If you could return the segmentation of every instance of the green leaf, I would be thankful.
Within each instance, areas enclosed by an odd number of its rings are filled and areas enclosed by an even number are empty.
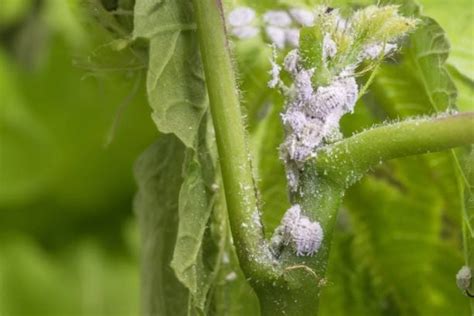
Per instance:
[[[410,40],[401,54],[402,60],[400,64],[386,64],[382,66],[375,79],[372,90],[386,111],[393,117],[400,115],[405,116],[433,113],[455,108],[457,91],[444,64],[448,56],[449,50],[449,45],[444,32],[438,24],[432,19],[423,17],[416,31],[410,36]]]
[[[222,235],[225,235],[226,228],[224,218],[220,212],[226,211],[223,203],[216,204],[217,195],[214,165],[207,143],[208,135],[207,124],[202,124],[200,131],[200,136],[197,153],[188,148],[184,171],[185,178],[179,194],[179,222],[177,238],[171,265],[180,281],[189,289],[192,295],[193,303],[200,310],[205,311],[206,298],[218,270],[222,252],[224,247]]]
[[[34,113],[22,96],[19,84],[20,81],[15,72],[15,68],[8,62],[7,56],[0,51],[0,89],[0,131],[1,146],[0,153],[0,183],[9,184],[1,186],[0,193],[0,207],[26,201],[38,194],[50,180],[51,174],[45,171],[42,166],[50,163],[50,155],[54,145],[47,127],[43,123]],[[35,159],[31,160],[34,155]]]
[[[141,236],[142,290],[141,294],[143,311],[145,315],[187,315],[188,307],[189,291],[178,279],[169,265],[172,259],[178,230],[178,195],[182,183],[181,170],[184,159],[184,147],[176,137],[171,135],[162,135],[157,142],[148,148],[138,159],[135,166],[135,176],[139,189],[135,199],[134,210],[138,214]]]
[[[22,18],[27,14],[33,3],[33,0],[3,0],[0,5],[0,27],[10,26],[11,24],[16,22]]]
[[[462,255],[457,249],[459,228],[454,231],[447,230],[442,189],[434,182],[436,171],[427,166],[422,156],[393,162],[388,165],[377,169],[374,174],[365,178],[358,184],[349,190],[345,203],[350,215],[343,213],[342,230],[336,238],[335,251],[332,255],[328,280],[329,285],[323,294],[324,302],[330,302],[322,309],[329,315],[337,310],[343,315],[356,309],[358,315],[463,315],[468,313],[468,303],[457,291],[453,277],[462,262]]]
[[[194,148],[197,134],[202,117],[206,111],[208,102],[199,50],[192,13],[191,1],[153,1],[137,0],[135,5],[134,18],[135,28],[133,34],[134,38],[145,38],[149,40],[149,62],[147,80],[147,88],[149,103],[153,110],[152,117],[159,130],[164,133],[174,133],[187,147]]]
[[[369,315],[373,316],[380,315],[387,315],[389,311],[396,310],[391,302],[385,299],[383,295],[375,286],[369,268],[365,265],[361,265],[355,253],[354,233],[346,222],[336,230],[333,239],[327,275],[327,283],[321,293],[321,305],[319,311],[320,315],[324,316],[328,315],[347,315],[362,316]],[[347,212],[344,210],[339,214],[339,218],[345,222],[349,220]],[[386,306],[382,307],[380,302],[383,302]]]
[[[9,234],[7,240],[3,238],[0,249],[0,254],[2,258],[0,265],[0,277],[1,281],[0,294],[0,314],[5,315],[66,315],[70,316],[91,315],[109,315],[136,316],[139,308],[138,301],[139,282],[135,258],[131,258],[123,253],[114,254],[91,240],[75,240],[74,247],[64,251],[54,252],[39,245],[37,240],[29,237],[22,232],[18,234]]]
[[[474,80],[474,42],[471,37],[474,33],[474,13],[471,0],[459,0],[454,3],[446,1],[430,0],[421,0],[420,2],[424,5],[423,9],[423,13],[432,17],[438,22],[447,33],[451,46],[451,52],[447,62],[454,66],[459,72],[472,81]]]
[[[469,80],[464,76],[454,67],[450,67],[449,70],[450,74],[452,77],[458,90],[457,106],[459,110],[465,112],[474,110],[474,102],[471,101],[474,100],[474,81]]]

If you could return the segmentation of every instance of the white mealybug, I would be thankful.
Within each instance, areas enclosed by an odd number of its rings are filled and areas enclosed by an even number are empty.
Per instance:
[[[240,7],[231,11],[228,17],[228,22],[230,29],[230,33],[234,36],[240,39],[246,39],[251,38],[255,36],[259,33],[259,29],[252,25],[256,15],[254,10],[250,8],[246,7]]]
[[[346,19],[343,18],[339,15],[337,15],[336,18],[336,27],[339,31],[343,32],[351,27],[351,23]]]
[[[298,189],[298,168],[310,157],[314,156],[317,149],[329,142],[333,142],[340,138],[339,121],[343,115],[353,111],[358,95],[358,87],[354,77],[353,66],[345,68],[328,86],[319,86],[316,90],[313,86],[312,80],[314,69],[305,69],[300,63],[299,53],[296,49],[289,52],[284,60],[283,67],[291,76],[293,80],[293,84],[287,95],[286,109],[281,115],[282,121],[286,131],[285,141],[280,147],[281,159],[285,161],[289,188],[294,192]],[[274,73],[279,75],[270,81],[269,85],[283,84],[280,78],[281,67],[273,65]]]
[[[306,10],[298,8],[292,8],[287,11],[283,10],[272,10],[268,11],[258,18],[263,20],[263,23],[254,23],[257,16],[253,9],[246,7],[238,7],[230,12],[228,16],[229,33],[235,37],[241,39],[246,39],[251,38],[260,33],[260,29],[256,24],[263,24],[263,29],[267,39],[279,49],[283,49],[287,47],[299,47],[300,29],[303,26],[314,25],[314,14]]]
[[[292,22],[291,18],[290,17],[286,11],[280,10],[272,10],[266,12],[263,17],[264,22],[268,25],[280,27],[285,27],[289,26]]]
[[[359,57],[358,57],[360,61],[367,60],[373,60],[389,54],[393,52],[397,49],[397,45],[396,44],[386,43],[385,45],[382,43],[372,43],[372,44],[365,46]]]
[[[231,11],[228,16],[228,21],[229,25],[235,27],[239,27],[248,25],[252,23],[256,16],[255,11],[250,8],[246,7],[238,7]]]
[[[325,34],[324,38],[323,39],[323,44],[322,55],[323,61],[325,61],[329,58],[327,57],[331,58],[335,56],[337,52],[337,48],[336,44],[331,38],[330,34]]]
[[[290,28],[285,30],[285,36],[286,42],[289,46],[294,47],[294,48],[299,46],[299,40],[300,34],[299,29],[295,28]]]
[[[291,246],[295,251],[297,256],[310,256],[316,253],[319,249],[323,240],[323,231],[320,225],[317,221],[311,221],[307,216],[303,215],[300,205],[295,204],[286,212],[282,220],[280,232],[283,236],[282,240],[283,244]]]
[[[285,29],[280,27],[272,26],[268,26],[265,28],[265,32],[269,40],[279,49],[283,49],[285,46],[286,42],[286,38]]]
[[[285,131],[285,139],[280,148],[280,158],[284,161],[290,190],[294,192],[298,191],[299,173],[308,159],[316,157],[320,148],[341,138],[339,123],[344,114],[353,112],[359,93],[359,88],[355,79],[356,69],[362,61],[377,59],[393,52],[398,48],[395,44],[378,42],[371,39],[363,43],[363,49],[356,51],[356,56],[351,55],[348,57],[343,54],[344,47],[353,46],[355,27],[360,19],[370,16],[369,11],[379,10],[376,6],[368,11],[361,11],[348,20],[342,18],[338,11],[324,6],[318,6],[313,12],[295,8],[289,9],[289,14],[285,11],[268,11],[264,16],[265,28],[268,37],[279,50],[289,46],[297,48],[287,54],[282,65],[277,65],[275,55],[272,61],[271,78],[269,86],[280,90],[285,98],[285,109],[281,116]],[[299,35],[296,26],[312,25],[318,22],[323,29],[320,60],[315,62],[298,49]],[[283,68],[290,76],[292,83],[288,88],[284,83],[281,74]],[[303,227],[309,226],[308,222],[303,222]],[[341,59],[346,59],[342,64]]]
[[[294,78],[294,82],[296,93],[296,97],[302,101],[306,101],[310,99],[313,93],[313,88],[311,79],[313,75],[314,71],[314,69],[308,69],[310,70],[303,69],[297,73],[296,74]]]
[[[232,35],[240,39],[248,39],[254,37],[259,34],[259,29],[253,26],[243,26],[241,27],[236,27],[231,29],[231,31]]]
[[[288,111],[286,112],[281,114],[282,121],[285,127],[286,127],[292,132],[297,133],[301,133],[306,126],[307,124],[307,118],[305,114],[303,112],[299,111]]]
[[[312,26],[314,23],[315,18],[313,13],[310,11],[303,9],[297,8],[293,8],[289,10],[290,14],[294,21],[302,26]]]
[[[456,283],[459,289],[463,291],[467,291],[469,288],[471,284],[472,276],[471,269],[467,266],[463,266],[458,272],[456,275]]]
[[[287,132],[285,142],[281,145],[282,159],[286,161],[302,162],[314,154],[316,149],[324,145],[324,141],[333,140],[338,133],[340,119],[345,114],[353,111],[358,94],[358,87],[350,68],[345,70],[328,85],[318,87],[315,92],[312,82],[313,70],[303,69],[299,64],[298,51],[292,50],[285,59],[284,67],[292,76],[294,81],[292,97],[286,102],[286,110],[281,116]],[[289,185],[292,190],[297,189],[293,185]],[[287,175],[293,179],[293,175]]]
[[[280,65],[277,64],[275,60],[271,60],[271,63],[272,67],[270,71],[271,79],[268,83],[268,87],[272,88],[276,88],[279,84],[281,80],[280,77],[280,73],[281,69]]]
[[[319,117],[323,118],[331,113],[334,109],[339,109],[343,110],[344,114],[348,112],[352,112],[357,100],[358,92],[358,87],[354,77],[348,77],[338,78],[329,85],[327,86],[322,86],[317,89],[316,93],[313,97],[312,102],[308,104],[307,109],[308,114],[314,117]]]
[[[284,69],[289,73],[293,75],[297,75],[295,74],[298,73],[299,54],[297,49],[294,49],[288,53],[284,60]]]

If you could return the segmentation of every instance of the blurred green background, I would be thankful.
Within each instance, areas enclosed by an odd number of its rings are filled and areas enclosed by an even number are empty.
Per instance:
[[[132,173],[133,162],[144,149],[155,140],[158,134],[151,119],[144,88],[146,60],[124,47],[124,43],[113,39],[106,29],[121,33],[105,20],[100,24],[93,18],[101,15],[88,6],[93,0],[0,0],[0,316],[41,315],[79,315],[90,316],[113,315],[137,315],[139,310],[138,232],[132,206],[135,189]],[[473,42],[466,44],[466,27],[472,31],[473,7],[472,0],[455,1],[456,5],[440,0],[425,0],[425,13],[434,17],[445,28],[453,45],[449,63],[461,70],[456,79],[460,91],[459,106],[472,103],[472,82],[463,76],[473,77]],[[124,19],[130,18],[129,12],[122,12]],[[469,46],[470,50],[460,49]]]
[[[139,298],[138,237],[132,202],[135,189],[132,173],[132,166],[135,159],[157,136],[146,100],[143,70],[146,64],[127,51],[115,52],[113,38],[88,14],[87,1],[51,0],[0,0],[0,315],[137,315]]]

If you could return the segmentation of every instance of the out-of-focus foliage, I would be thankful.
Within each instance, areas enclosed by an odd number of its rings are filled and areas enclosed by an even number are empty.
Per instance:
[[[449,2],[437,0],[422,0],[423,10],[425,14],[434,18],[442,27],[445,30],[451,44],[449,62],[453,67],[467,78],[474,81],[474,42],[471,35],[474,34],[474,11],[472,1],[466,0],[460,0],[450,4]]]
[[[137,315],[139,298],[137,256],[137,232],[132,212],[132,200],[135,189],[132,174],[133,162],[139,154],[157,135],[149,116],[145,92],[142,86],[144,62],[140,63],[127,48],[118,53],[111,48],[114,39],[93,21],[86,9],[86,2],[57,0],[8,0],[0,2],[0,315]]]

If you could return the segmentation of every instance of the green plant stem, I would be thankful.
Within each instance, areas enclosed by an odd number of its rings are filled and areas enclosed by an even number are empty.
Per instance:
[[[315,163],[309,160],[301,182],[300,194],[293,197],[293,203],[300,203],[311,218],[320,222],[324,231],[324,242],[317,254],[311,257],[297,257],[291,249],[285,249],[277,262],[270,254],[257,214],[257,202],[236,84],[228,47],[221,4],[219,0],[193,0],[202,57],[219,156],[231,229],[240,264],[246,276],[250,278],[260,300],[262,315],[317,315],[320,288],[325,282],[325,276],[335,220],[345,187],[355,182],[372,166],[384,160],[410,155],[442,150],[474,142],[474,113],[449,116],[444,118],[411,120],[375,128],[328,146],[319,152]]]
[[[384,161],[395,158],[444,150],[474,143],[474,112],[469,112],[435,118],[427,118],[413,119],[374,128],[360,133],[333,144],[327,146],[319,151],[315,160],[316,167],[321,174],[347,187],[355,182],[372,167]]]
[[[221,3],[217,0],[193,0],[201,53],[210,103],[211,112],[215,131],[221,169],[229,217],[233,238],[241,267],[248,277],[265,278],[273,269],[268,258],[268,248],[265,243],[263,231],[258,215],[256,194],[249,157],[236,82],[230,57],[224,23]]]

